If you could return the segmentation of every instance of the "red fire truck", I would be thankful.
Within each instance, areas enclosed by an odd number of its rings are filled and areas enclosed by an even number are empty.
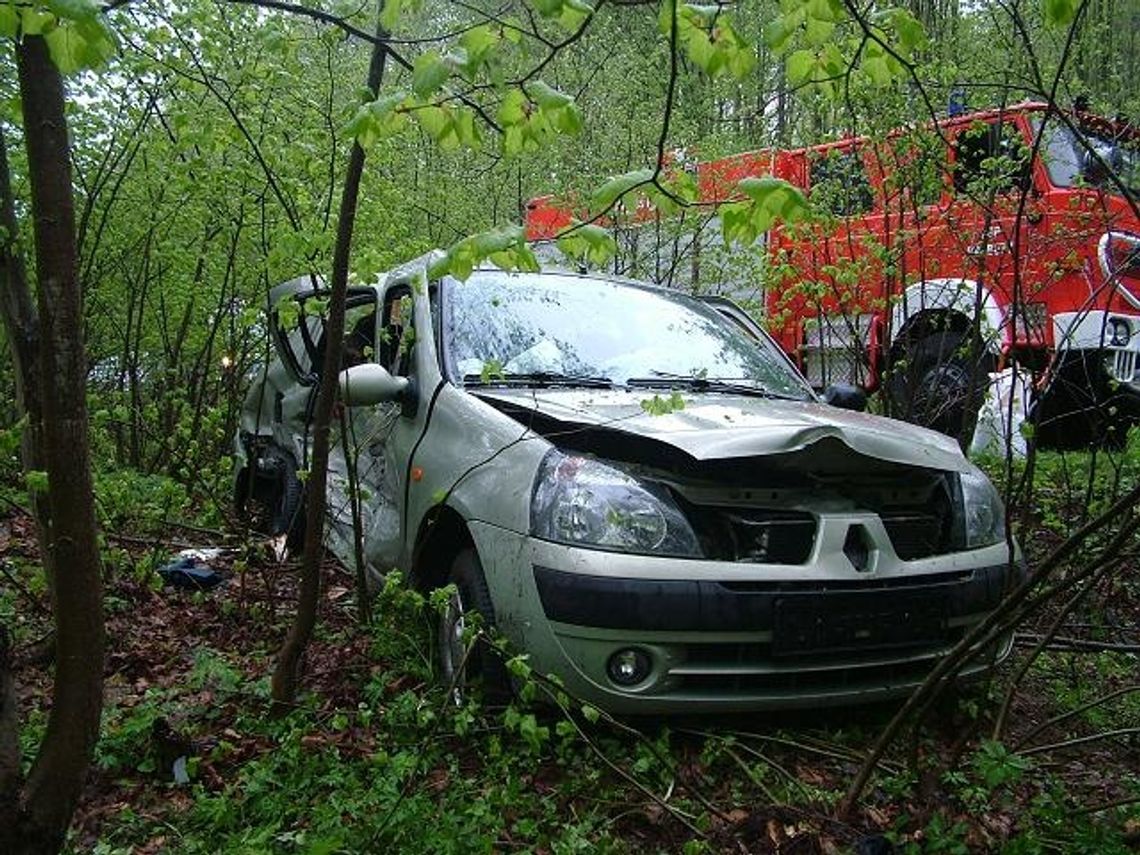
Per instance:
[[[1061,113],[1036,102],[946,118],[934,124],[893,132],[884,139],[851,138],[801,149],[754,152],[702,163],[669,165],[695,172],[703,210],[715,212],[715,202],[732,198],[735,184],[743,177],[773,175],[804,189],[815,215],[807,222],[776,227],[755,247],[723,247],[713,212],[698,224],[679,227],[643,204],[624,218],[611,219],[620,244],[614,272],[753,301],[774,336],[815,385],[849,382],[881,395],[889,413],[968,439],[989,383],[1009,368],[1031,378],[1031,411],[1040,443],[1063,448],[1121,439],[1140,412],[1140,128],[1077,110]],[[528,203],[527,236],[536,242],[554,238],[573,221],[574,205],[543,196]],[[750,257],[752,266],[732,263]]]

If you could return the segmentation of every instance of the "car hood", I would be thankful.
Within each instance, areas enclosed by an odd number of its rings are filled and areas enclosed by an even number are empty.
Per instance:
[[[836,408],[824,404],[715,393],[683,392],[684,408],[664,415],[650,415],[640,403],[653,395],[651,390],[534,388],[479,388],[473,393],[485,400],[507,405],[513,410],[530,411],[562,423],[614,430],[666,443],[699,460],[710,460],[795,453],[824,440],[838,441],[860,455],[895,463],[949,471],[966,471],[970,466],[954,440],[942,434],[895,420]]]

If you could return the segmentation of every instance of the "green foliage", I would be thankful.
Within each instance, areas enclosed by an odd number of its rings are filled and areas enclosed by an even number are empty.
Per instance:
[[[404,92],[394,92],[359,106],[345,130],[360,143],[363,148],[369,148],[380,140],[396,135],[406,127],[409,99]]]
[[[686,3],[678,5],[676,0],[664,0],[659,16],[659,28],[666,37],[671,37],[675,24],[677,40],[693,63],[708,75],[713,77],[726,73],[737,80],[744,80],[756,67],[755,49],[735,29],[731,15],[725,12],[722,6],[703,6]]]
[[[804,218],[808,210],[807,200],[799,189],[780,178],[745,178],[737,184],[737,189],[745,195],[745,200],[722,205],[720,210],[725,241],[743,246],[750,246],[777,221],[792,223]]]
[[[488,260],[503,270],[537,271],[541,268],[526,240],[524,230],[519,226],[507,226],[467,237],[451,246],[443,257],[432,263],[428,270],[429,277],[434,279],[448,274],[462,281],[467,279],[476,267]]]
[[[1062,27],[1070,25],[1073,21],[1079,8],[1079,3],[1074,0],[1041,0],[1041,8],[1046,23],[1055,27]]]
[[[44,38],[53,61],[63,74],[73,74],[81,70],[97,68],[105,64],[117,51],[116,37],[106,23],[98,5],[90,0],[50,0],[46,3],[17,3],[8,1],[0,4],[0,36],[14,39],[38,35]]]
[[[524,87],[512,88],[505,95],[499,107],[496,117],[503,129],[502,150],[505,155],[511,156],[526,152],[536,151],[559,134],[576,135],[582,128],[581,114],[574,99],[541,81],[533,81]]]
[[[1020,780],[1025,771],[1031,767],[1028,760],[1010,751],[1003,743],[992,741],[984,741],[973,758],[973,767],[989,790]]]
[[[594,12],[594,7],[583,0],[528,0],[529,4],[544,18],[557,20],[562,27],[569,30],[578,29]]]
[[[679,392],[674,391],[667,397],[663,397],[657,394],[640,402],[641,409],[648,414],[654,416],[667,415],[685,409],[685,400]]]
[[[569,257],[581,260],[597,267],[603,267],[617,253],[617,244],[610,232],[598,225],[576,223],[557,238],[558,248]]]

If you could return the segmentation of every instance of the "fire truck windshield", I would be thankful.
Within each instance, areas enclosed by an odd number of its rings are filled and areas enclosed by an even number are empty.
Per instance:
[[[1140,196],[1140,140],[1134,136],[1114,139],[1101,132],[1084,131],[1079,135],[1067,126],[1052,121],[1046,126],[1044,143],[1045,163],[1052,182],[1060,187],[1094,186],[1110,192],[1119,192],[1119,187],[1110,175],[1110,170],[1133,197]]]

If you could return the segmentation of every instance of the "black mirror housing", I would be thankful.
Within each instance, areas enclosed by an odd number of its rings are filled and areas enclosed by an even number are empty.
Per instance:
[[[837,383],[828,386],[823,395],[825,403],[839,408],[861,412],[865,411],[867,404],[867,396],[863,389],[852,384],[842,383]]]

